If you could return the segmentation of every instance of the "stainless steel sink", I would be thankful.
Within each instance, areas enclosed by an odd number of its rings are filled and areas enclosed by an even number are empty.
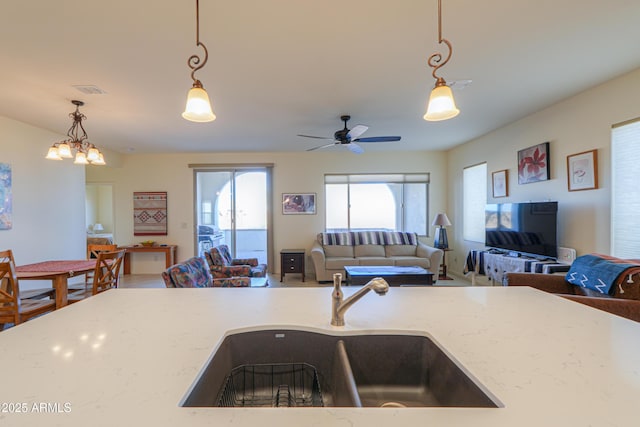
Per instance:
[[[370,407],[500,407],[501,403],[429,337],[416,335],[339,335],[293,330],[261,330],[234,334],[227,336],[205,366],[180,405],[189,407],[218,406],[305,406]]]

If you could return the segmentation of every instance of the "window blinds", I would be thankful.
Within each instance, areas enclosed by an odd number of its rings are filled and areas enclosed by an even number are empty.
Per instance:
[[[463,173],[463,236],[464,240],[485,243],[485,209],[487,201],[487,167],[486,163],[476,165],[464,168]]]
[[[640,182],[638,167],[640,163],[640,119],[612,126],[612,165],[611,236],[611,252],[613,256],[628,259],[640,259]]]

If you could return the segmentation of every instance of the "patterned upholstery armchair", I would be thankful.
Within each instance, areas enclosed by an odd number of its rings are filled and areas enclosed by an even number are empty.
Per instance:
[[[231,257],[229,249],[227,245],[219,245],[204,253],[211,273],[214,278],[226,278],[235,276],[258,277],[266,277],[266,264],[258,264],[257,258],[235,259]]]
[[[193,257],[183,262],[176,264],[170,267],[161,274],[167,288],[192,288],[215,287],[249,287],[251,283],[249,277],[229,277],[213,279],[209,270],[203,258],[199,257]]]

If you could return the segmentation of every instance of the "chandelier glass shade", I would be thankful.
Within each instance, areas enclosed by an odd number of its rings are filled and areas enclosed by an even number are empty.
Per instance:
[[[66,158],[75,158],[74,164],[81,164],[106,165],[103,155],[96,146],[88,141],[88,136],[81,122],[87,117],[79,111],[79,107],[85,104],[81,101],[73,100],[72,103],[76,106],[76,110],[68,115],[73,119],[72,126],[68,129],[67,135],[68,139],[55,143],[49,148],[46,159],[55,160],[62,160]]]
[[[460,111],[456,106],[451,89],[443,78],[436,75],[436,71],[443,66],[450,60],[452,53],[452,47],[450,42],[442,37],[441,20],[441,0],[438,0],[438,44],[445,44],[448,48],[448,55],[443,60],[443,55],[438,52],[431,55],[428,60],[428,65],[433,68],[432,75],[436,80],[436,84],[431,93],[427,106],[427,110],[423,118],[428,121],[438,121],[450,119],[458,115]]]
[[[204,67],[208,59],[208,52],[206,46],[199,40],[199,0],[196,0],[196,46],[201,46],[204,51],[204,57],[201,59],[196,53],[188,58],[188,66],[192,69],[191,76],[194,84],[188,93],[185,111],[182,113],[182,117],[187,120],[195,122],[209,122],[217,119],[212,109],[209,97],[200,80],[195,78],[195,72]]]

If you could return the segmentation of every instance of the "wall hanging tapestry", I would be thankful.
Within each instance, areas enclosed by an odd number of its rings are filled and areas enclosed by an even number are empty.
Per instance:
[[[12,228],[12,203],[11,180],[11,164],[0,163],[0,230],[7,230]]]
[[[134,212],[134,235],[138,236],[155,235],[167,235],[167,192],[134,192],[133,196]]]
[[[550,178],[549,151],[549,142],[546,142],[518,151],[518,184],[525,184],[549,180]]]

